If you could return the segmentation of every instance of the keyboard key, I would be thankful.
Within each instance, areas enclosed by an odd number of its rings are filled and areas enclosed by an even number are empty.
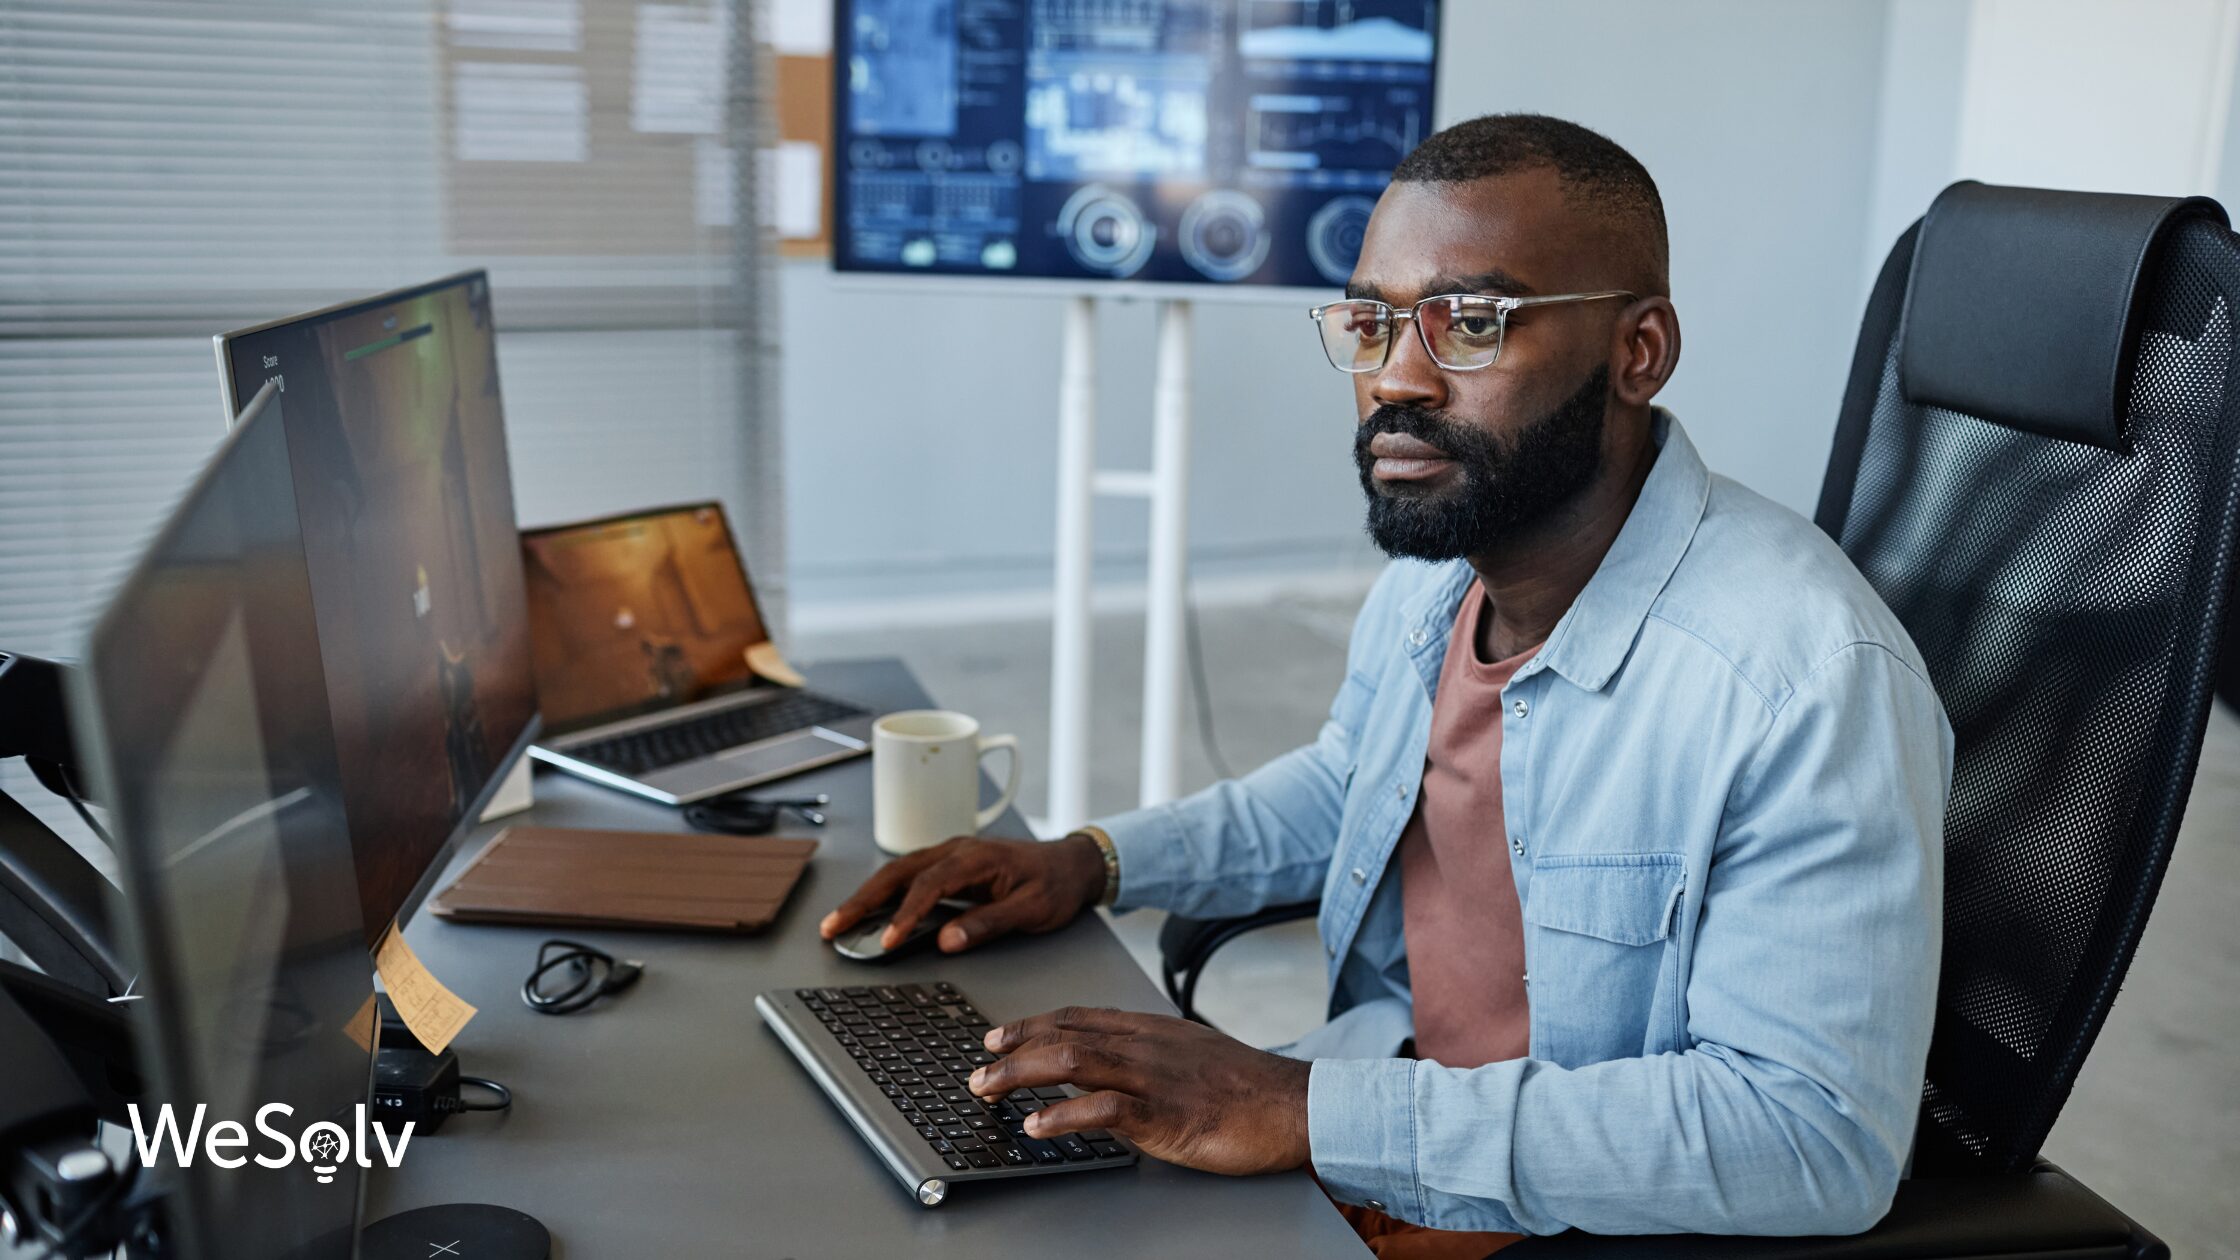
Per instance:
[[[963,1157],[955,1155],[945,1156],[945,1162],[950,1169],[957,1171],[965,1171],[969,1166],[968,1161]]]
[[[1022,1166],[1034,1163],[1033,1159],[1022,1150],[1016,1147],[1006,1147],[997,1151],[997,1155],[1005,1164],[1013,1166]]]
[[[1071,1097],[1063,1087],[1040,1087],[1032,1091],[1035,1098],[1048,1102],[1061,1101]]]
[[[1076,1162],[1087,1161],[1097,1157],[1093,1149],[1076,1135],[1068,1134],[1052,1139],[1054,1144],[1063,1152],[1068,1160]]]
[[[1065,1162],[1065,1156],[1056,1146],[1049,1142],[1031,1138],[1023,1138],[1019,1145],[1039,1164],[1053,1164]]]
[[[1095,1154],[1101,1158],[1124,1157],[1127,1153],[1124,1147],[1115,1142],[1097,1142],[1090,1145]]]
[[[968,1159],[972,1167],[980,1169],[989,1169],[999,1167],[999,1161],[993,1156],[984,1151],[970,1155]]]

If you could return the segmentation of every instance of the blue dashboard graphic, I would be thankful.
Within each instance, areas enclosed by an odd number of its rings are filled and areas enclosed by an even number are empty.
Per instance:
[[[1353,267],[1370,210],[1397,162],[1430,132],[1435,66],[1436,0],[837,0],[835,265],[840,271],[1314,287],[1342,285]]]

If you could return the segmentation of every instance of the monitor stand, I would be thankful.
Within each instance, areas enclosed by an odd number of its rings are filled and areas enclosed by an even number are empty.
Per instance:
[[[367,1225],[360,1236],[360,1260],[427,1260],[432,1255],[462,1257],[466,1260],[550,1260],[550,1234],[537,1220],[517,1210],[484,1204],[448,1204],[408,1210]]]

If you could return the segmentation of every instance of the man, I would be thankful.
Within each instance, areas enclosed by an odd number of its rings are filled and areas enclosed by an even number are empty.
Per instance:
[[[1953,740],[1909,636],[1830,540],[1801,518],[1706,470],[1675,418],[1651,406],[1680,357],[1661,202],[1647,171],[1607,138],[1554,118],[1484,117],[1437,133],[1402,163],[1374,212],[1347,297],[1316,316],[1327,354],[1355,383],[1356,447],[1373,539],[1394,557],[1356,621],[1344,682],[1316,742],[1181,802],[1121,816],[1055,843],[960,839],[885,867],[822,924],[828,937],[900,893],[899,931],[945,895],[978,891],[988,903],[942,928],[942,950],[1060,926],[1098,900],[1210,918],[1320,896],[1331,1021],[1279,1055],[1170,1017],[1070,1008],[993,1030],[976,1093],[1068,1082],[1089,1092],[1030,1119],[1030,1134],[1110,1128],[1163,1160],[1237,1174],[1309,1167],[1382,1255],[1416,1254],[1407,1225],[1445,1231],[1838,1234],[1866,1229],[1886,1210],[1913,1140],[1938,970],[1942,824]]]

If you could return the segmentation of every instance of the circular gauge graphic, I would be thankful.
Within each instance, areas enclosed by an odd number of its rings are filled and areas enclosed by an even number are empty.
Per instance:
[[[859,139],[850,144],[850,165],[855,168],[882,168],[890,165],[891,159],[883,146],[875,140]]]
[[[948,169],[951,164],[951,148],[946,142],[938,139],[922,140],[916,147],[915,154],[917,165],[926,172],[938,174]]]
[[[1180,247],[1186,261],[1203,274],[1217,281],[1239,281],[1260,268],[1271,246],[1262,207],[1248,195],[1232,190],[1215,190],[1200,197],[1185,210],[1180,225]]]
[[[1309,257],[1317,270],[1329,283],[1342,284],[1347,282],[1357,261],[1374,202],[1364,196],[1343,196],[1328,202],[1311,217],[1306,229]]]
[[[1116,278],[1127,277],[1140,269],[1151,253],[1156,232],[1133,201],[1119,193],[1097,184],[1079,188],[1065,203],[1058,216],[1057,227],[1074,259],[1087,269]]]
[[[1015,173],[1020,168],[1022,155],[1019,143],[1006,139],[993,141],[987,148],[985,156],[986,165],[990,171],[1005,174]]]

